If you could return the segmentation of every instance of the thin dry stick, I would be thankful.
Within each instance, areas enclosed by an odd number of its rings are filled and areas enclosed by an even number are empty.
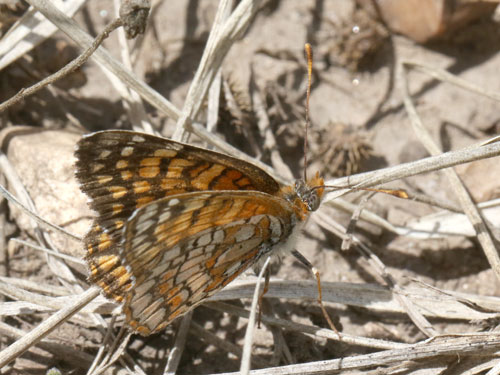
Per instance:
[[[50,353],[64,357],[65,361],[74,366],[85,370],[92,364],[93,355],[77,350],[66,344],[61,344],[46,338],[37,344],[36,350],[38,351],[37,355],[39,355],[39,348],[40,348]],[[0,333],[1,337],[13,339],[19,339],[24,336],[26,332],[1,322],[0,323]],[[27,348],[29,352],[32,348]]]
[[[493,359],[486,362],[481,358],[472,358],[467,361],[461,361],[461,366],[454,367],[455,373],[463,375],[475,375],[483,373],[489,369],[493,368],[499,364],[500,364],[500,359]],[[465,369],[465,372],[460,370]]]
[[[369,284],[357,284],[341,282],[322,282],[323,301],[357,306],[383,313],[388,312],[401,313],[405,312],[387,287]],[[499,314],[475,310],[460,303],[452,303],[448,300],[444,301],[440,298],[430,295],[428,291],[407,290],[405,294],[419,300],[419,311],[426,316],[450,319],[461,319],[465,320],[497,318]],[[271,279],[267,297],[294,299],[315,301],[317,296],[317,283],[313,281],[287,281],[276,279]],[[256,281],[243,280],[232,283],[208,300],[225,300],[245,298],[251,298]],[[464,298],[486,307],[488,311],[500,311],[500,298],[494,297],[479,296],[472,294],[463,294]]]
[[[252,301],[250,314],[245,335],[245,338],[242,356],[240,368],[240,373],[243,375],[249,374],[250,370],[250,364],[253,341],[253,335],[255,328],[257,305],[259,300],[260,292],[260,284],[264,274],[265,273],[270,262],[271,257],[267,257],[267,258],[258,276]]]
[[[175,120],[180,116],[180,112],[175,106],[145,83],[137,78],[134,74],[124,68],[122,64],[113,58],[109,52],[101,46],[95,52],[91,57],[102,66],[113,73],[125,84],[138,93],[147,101],[161,112]],[[58,9],[53,3],[47,0],[26,0],[33,6],[58,27],[63,32],[76,42],[80,46],[85,49],[89,48],[93,42],[93,38],[82,30],[76,22]]]
[[[211,132],[215,132],[218,121],[219,115],[220,100],[222,79],[222,74],[220,70],[219,70],[214,78],[209,90],[208,94],[207,117],[207,131]]]
[[[76,240],[81,241],[81,237],[71,233],[66,230],[65,229],[53,224],[46,220],[41,217],[25,206],[19,201],[2,186],[0,184],[0,194],[4,196],[5,198],[18,207],[26,214],[34,220],[43,227],[55,230],[64,234]]]
[[[377,193],[373,192],[364,195],[359,203],[353,212],[345,232],[346,237],[342,239],[341,250],[346,251],[350,249],[352,242],[355,229],[358,221],[368,201],[372,197]]]
[[[104,337],[102,341],[102,345],[99,348],[97,355],[94,357],[92,365],[88,368],[87,375],[90,375],[94,373],[95,369],[99,367],[101,362],[102,362],[102,358],[105,354],[105,349],[106,351],[107,344],[110,340],[112,333],[111,325],[109,325]],[[112,321],[114,318],[113,316]]]
[[[185,314],[182,319],[180,326],[177,332],[175,343],[168,357],[167,363],[163,373],[165,375],[175,375],[176,372],[179,365],[180,361],[186,342],[192,317],[193,312],[192,310]]]
[[[322,328],[315,326],[302,324],[287,320],[263,315],[262,318],[262,322],[266,324],[282,328],[286,330],[307,334],[315,338],[321,338],[336,341],[341,341],[344,343],[359,346],[383,349],[395,349],[410,346],[406,344],[384,340],[361,337],[343,333],[341,339],[333,330]],[[211,302],[206,306],[216,310],[231,314],[248,319],[250,312],[242,308],[231,305],[227,303],[219,302]]]
[[[497,250],[489,229],[482,218],[480,213],[456,172],[452,169],[448,169],[443,172],[450,181],[464,211],[477,233],[477,237],[496,276],[500,281],[500,257]],[[418,115],[411,99],[408,84],[408,71],[413,66],[409,65],[404,65],[402,81],[404,90],[404,104],[409,115],[413,129],[427,150],[433,155],[439,155],[441,151],[423,125]]]
[[[496,375],[500,374],[500,363],[498,363],[494,365],[485,375]]]
[[[402,61],[402,67],[409,68],[418,71],[422,72],[443,82],[450,83],[465,90],[469,91],[496,101],[500,101],[500,94],[495,92],[488,92],[483,88],[454,75],[444,70],[433,67],[428,66],[417,62],[409,61]]]
[[[75,257],[63,253],[59,253],[54,251],[23,240],[17,238],[13,238],[9,242],[16,243],[32,248],[59,258],[64,259],[70,262],[76,263],[82,265],[86,265],[86,262],[80,258]]]
[[[358,247],[361,252],[366,258],[372,267],[386,283],[390,288],[393,293],[394,298],[398,301],[399,305],[403,308],[413,322],[423,333],[429,337],[432,337],[438,334],[431,324],[419,310],[415,306],[411,299],[404,293],[404,289],[399,286],[391,275],[386,270],[386,268],[382,261],[363,243],[355,236],[351,234],[350,238]],[[325,219],[317,223],[328,230],[330,225],[328,218],[324,218]],[[342,238],[344,239],[349,238],[343,229]],[[327,222],[329,225],[325,225]]]
[[[277,143],[270,125],[270,121],[265,104],[260,91],[255,81],[253,67],[251,67],[250,86],[251,97],[257,118],[257,124],[261,136],[264,140],[263,148],[269,151],[271,162],[275,170],[279,170],[281,175],[282,175],[288,180],[293,179],[293,174],[288,165],[283,160],[278,150]]]
[[[50,223],[41,219],[36,213],[36,208],[31,198],[25,188],[16,172],[4,154],[0,152],[0,168],[11,184],[16,192],[19,198],[25,205],[21,205],[10,193],[0,186],[0,193],[19,206],[26,213],[31,217],[34,218],[36,223],[41,222],[45,225],[69,235],[79,240],[79,237],[72,234],[63,229],[53,225]],[[60,260],[48,255],[48,264],[63,285],[64,285],[73,293],[78,294],[82,292],[82,288],[77,284],[76,279],[68,266]],[[41,243],[53,249],[57,248],[52,243],[51,239],[46,232],[42,231],[40,225],[36,225],[35,230],[37,238]]]
[[[114,77],[113,81],[118,81],[119,85],[124,88],[121,94],[124,99],[124,106],[127,112],[128,118],[133,126],[133,130],[140,130],[154,135],[154,130],[149,120],[144,106],[140,96],[134,91],[125,86],[122,82],[117,80],[115,75],[109,72],[108,73],[110,77]],[[118,40],[120,44],[121,59],[126,69],[133,72],[133,69],[130,54],[130,50],[127,41],[125,27],[124,27],[117,30]],[[118,0],[113,0],[116,18],[120,16],[120,10],[122,1]]]
[[[94,360],[92,364],[87,371],[87,375],[93,374],[99,372],[106,360],[107,359],[102,359],[106,353],[106,349],[109,347],[109,343],[113,336],[113,331],[112,327],[113,327],[117,316],[112,316],[110,323],[108,324],[106,332],[101,345],[97,354],[94,358]],[[118,336],[120,336],[122,331],[120,331]]]
[[[41,340],[61,324],[79,311],[83,307],[100,294],[100,289],[96,287],[93,287],[81,294],[80,297],[76,303],[61,310],[51,316],[31,331],[5,349],[0,354],[0,368],[11,362],[13,360],[21,355],[32,346],[36,345]]]
[[[221,67],[219,67],[209,89],[208,103],[207,124],[207,130],[210,132],[214,132],[218,121],[220,96],[222,79],[222,74]],[[212,32],[216,32],[218,30],[217,26],[219,23],[223,23],[227,20],[231,13],[231,6],[230,1],[224,4],[220,3],[220,7],[213,24]]]
[[[44,284],[39,281],[34,281],[28,280],[24,278],[6,277],[0,276],[0,281],[13,286],[14,287],[18,287],[29,290],[33,292],[43,293],[58,296],[67,296],[67,289],[63,287],[52,285]]]
[[[95,371],[95,375],[101,374],[111,367],[116,361],[120,361],[125,366],[124,358],[120,358],[124,353],[126,347],[133,333],[127,331],[127,330],[123,325],[119,333],[115,338],[112,344],[109,349],[108,353],[103,361],[103,364]],[[131,360],[130,356],[128,359]],[[111,332],[111,328],[109,331]]]
[[[22,56],[27,54],[44,41],[52,36],[59,29],[34,9],[31,6],[0,39],[0,70],[2,70]],[[59,1],[59,5],[64,13],[69,17],[73,17],[76,12],[83,6],[86,0],[74,0],[63,2]]]
[[[238,346],[226,340],[220,338],[214,334],[206,330],[200,325],[194,322],[191,322],[190,329],[190,333],[194,336],[200,338],[208,344],[212,345],[221,350],[223,350],[234,355],[239,358],[243,357],[242,356],[242,349]],[[269,367],[268,363],[258,358],[254,357],[255,358],[251,358],[252,365],[263,368]]]
[[[456,151],[452,151],[438,155],[399,165],[370,172],[361,173],[356,175],[326,181],[325,185],[338,187],[340,191],[329,192],[325,198],[324,202],[334,199],[349,192],[351,187],[358,188],[370,187],[382,184],[423,173],[435,171],[474,161],[497,156],[500,156],[500,142],[496,142],[491,144],[485,144],[475,145]]]
[[[486,334],[474,334],[442,336],[397,349],[362,355],[348,357],[331,360],[318,361],[295,365],[284,366],[251,371],[250,375],[320,375],[334,373],[341,371],[356,370],[366,369],[372,367],[389,366],[411,361],[430,359],[446,356],[466,356],[471,355],[482,356],[495,353],[500,349],[500,334],[495,332]],[[225,373],[220,375],[235,375],[239,373]]]
[[[195,118],[201,106],[213,79],[229,49],[240,37],[247,28],[260,6],[261,0],[243,0],[237,7],[226,22],[222,23],[223,9],[230,5],[227,0],[222,0],[220,4],[213,27],[210,34],[198,69],[190,86],[183,109],[181,118],[177,121],[176,128],[172,139],[179,140],[184,138],[185,128],[193,118]]]
[[[21,89],[16,95],[0,105],[0,112],[2,112],[9,107],[17,103],[26,97],[35,93],[44,87],[71,73],[85,63],[88,59],[109,35],[114,30],[122,25],[122,19],[115,19],[98,35],[92,45],[77,58],[55,73],[30,87],[25,89]]]
[[[181,117],[177,121],[176,129],[172,137],[175,140],[186,140],[185,127],[196,115],[215,77],[220,71],[221,59],[219,63],[214,63],[212,59],[214,50],[212,46],[216,40],[220,37],[222,25],[227,22],[231,6],[231,2],[227,0],[220,0],[216,15],[199,65],[189,89],[182,111]],[[207,71],[212,73],[211,78],[208,74]],[[223,56],[226,54],[221,51]]]

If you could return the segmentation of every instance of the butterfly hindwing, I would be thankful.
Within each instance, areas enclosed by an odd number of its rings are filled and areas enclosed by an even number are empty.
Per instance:
[[[211,192],[206,191],[182,194],[158,200],[136,211],[128,222],[121,247],[121,260],[134,279],[133,286],[127,295],[124,308],[129,325],[141,334],[149,334],[162,329],[178,316],[188,311],[208,297],[222,288],[255,262],[274,245],[285,241],[291,233],[296,218],[292,206],[285,201],[264,193],[231,191]]]

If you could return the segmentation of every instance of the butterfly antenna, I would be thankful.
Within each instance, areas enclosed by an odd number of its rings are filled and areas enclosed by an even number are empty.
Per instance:
[[[306,42],[305,46],[305,50],[307,61],[307,65],[308,81],[306,93],[305,119],[306,123],[305,124],[304,151],[304,181],[307,181],[307,169],[308,161],[307,163],[308,143],[308,130],[310,122],[309,115],[309,105],[311,89],[312,75],[312,63],[313,59],[312,48],[310,44]]]

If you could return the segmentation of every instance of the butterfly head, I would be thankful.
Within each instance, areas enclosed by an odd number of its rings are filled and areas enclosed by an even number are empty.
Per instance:
[[[308,211],[314,211],[318,209],[324,192],[324,187],[323,189],[324,182],[323,178],[319,176],[317,172],[316,176],[306,181],[302,180],[296,180],[294,188],[296,194],[303,203],[305,204]]]
[[[281,190],[283,198],[291,203],[299,209],[301,218],[305,218],[308,213],[317,210],[321,202],[324,191],[324,181],[322,177],[321,178],[317,172],[316,176],[306,181],[302,179],[296,180],[293,185],[285,187]]]

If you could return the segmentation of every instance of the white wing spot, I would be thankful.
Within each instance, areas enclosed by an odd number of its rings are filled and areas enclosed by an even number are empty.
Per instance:
[[[234,221],[228,224],[226,224],[226,227],[230,227],[239,226],[246,224],[246,220],[245,219],[241,219],[241,220]]]
[[[192,277],[188,279],[186,283],[189,288],[191,291],[193,293],[200,290],[203,287],[207,285],[211,282],[211,278],[206,274],[200,273],[200,274],[192,276]]]
[[[141,216],[141,218],[148,219],[152,216],[156,214],[158,210],[158,205],[156,204],[149,204],[143,208],[143,212]]]
[[[217,244],[221,243],[224,239],[225,235],[224,230],[218,230],[213,234],[213,238],[212,242],[213,244]]]
[[[192,293],[190,298],[190,302],[193,303],[193,302],[195,303],[201,300],[206,297],[206,292],[202,289],[198,289],[197,291]]]
[[[254,225],[258,225],[264,216],[265,215],[258,215],[251,217],[249,221],[249,223]]]
[[[160,264],[154,268],[153,269],[151,273],[150,277],[156,278],[156,277],[161,275],[170,267],[170,263],[168,262],[160,262]]]
[[[205,247],[198,247],[193,249],[189,252],[188,257],[190,259],[194,258],[202,254],[203,254],[204,248]]]
[[[109,150],[104,150],[99,154],[98,159],[106,159],[111,153],[111,151]]]
[[[145,321],[149,320],[150,316],[154,314],[161,306],[163,304],[164,300],[163,298],[158,298],[152,303],[143,310],[141,314],[140,320],[145,322]]]
[[[134,252],[137,254],[142,254],[148,250],[151,246],[153,244],[149,241],[142,242],[137,242],[133,241],[132,244],[133,249],[134,247]]]
[[[216,247],[216,245],[212,244],[209,245],[204,248],[204,252],[207,253],[208,253],[212,254],[214,251]]]
[[[235,238],[236,242],[241,242],[246,240],[249,239],[255,235],[255,227],[251,225],[243,225],[235,234]]]
[[[189,277],[201,271],[201,267],[198,265],[191,267],[184,271],[179,273],[175,279],[175,284],[180,284],[187,280]]]
[[[150,242],[151,241],[147,241],[148,234],[142,234],[140,235],[133,236],[132,241],[132,247],[136,247],[142,244]]]
[[[208,245],[211,241],[211,233],[207,233],[198,238],[197,243],[198,246],[204,246]]]
[[[206,255],[198,255],[200,256],[190,258],[185,262],[182,265],[179,270],[181,272],[182,272],[204,261],[204,260],[208,258]]]
[[[151,331],[155,330],[160,324],[166,320],[166,309],[164,308],[160,308],[162,309],[159,309],[152,315],[147,319],[145,323]]]
[[[142,217],[141,220],[137,223],[136,227],[137,233],[142,233],[146,231],[150,228],[155,225],[156,221],[154,219],[142,220]]]
[[[131,146],[127,147],[124,147],[121,152],[121,156],[127,157],[131,155],[132,155],[133,151],[133,147],[129,147]]]
[[[179,199],[173,198],[175,199],[170,199],[168,203],[168,207],[169,205],[170,207],[176,205],[180,203]]]
[[[270,215],[268,217],[270,220],[270,228],[272,233],[272,237],[276,238],[280,238],[282,234],[282,230],[280,221],[275,217]]]
[[[136,297],[135,296],[131,303],[131,309],[134,316],[141,314],[141,313],[150,303],[152,299],[152,294],[148,293],[138,298]]]
[[[181,249],[180,246],[176,246],[166,251],[163,256],[163,261],[166,262],[171,260],[179,256],[180,254]]]
[[[95,173],[104,168],[104,164],[98,163],[96,163],[92,165],[92,173]]]
[[[135,288],[135,293],[134,299],[139,297],[145,294],[155,285],[156,281],[152,279],[149,280],[141,284]]]
[[[145,142],[145,138],[139,135],[134,135],[132,139],[135,142],[140,143]]]
[[[158,220],[159,222],[163,222],[167,221],[170,217],[171,215],[170,211],[167,211],[163,212],[159,215]]]

